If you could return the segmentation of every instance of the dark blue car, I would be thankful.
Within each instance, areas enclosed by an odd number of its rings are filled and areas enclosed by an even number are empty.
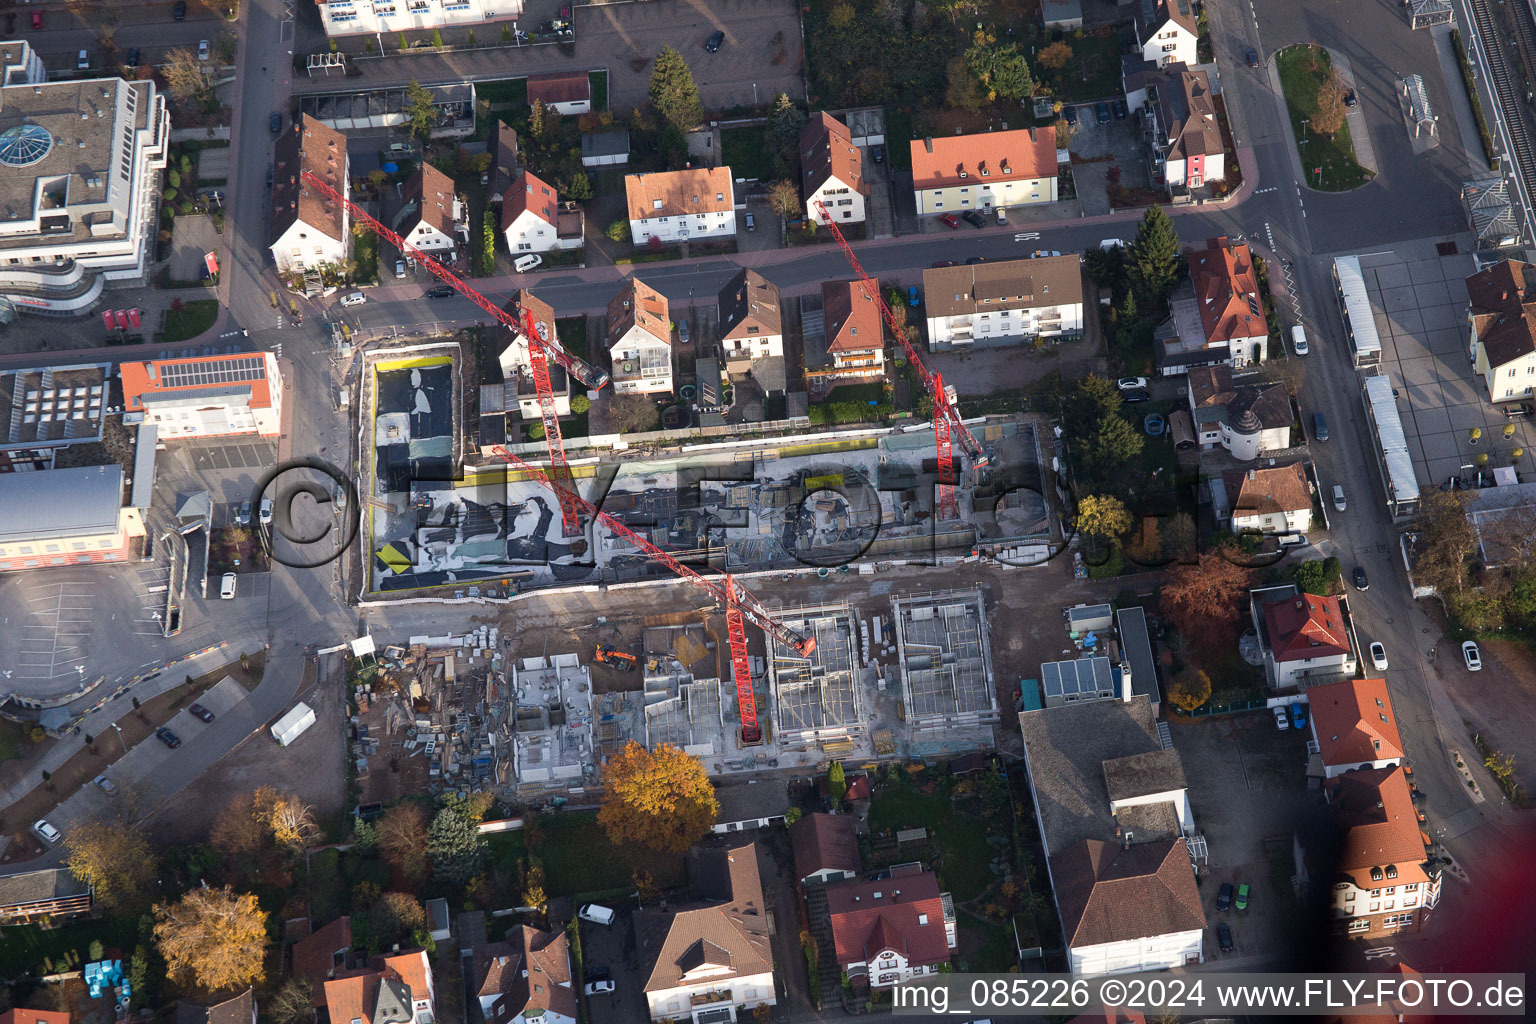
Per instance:
[[[1099,124],[1108,124],[1111,120],[1111,113],[1109,105],[1104,102],[1100,102],[1095,105],[1096,118]]]

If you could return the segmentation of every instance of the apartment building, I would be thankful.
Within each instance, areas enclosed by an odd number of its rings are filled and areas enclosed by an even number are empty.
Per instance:
[[[664,243],[715,238],[733,237],[736,229],[733,180],[729,166],[628,175],[625,179],[628,215],[633,243],[638,246],[650,243],[652,239]]]
[[[1193,190],[1226,179],[1225,154],[1210,81],[1205,71],[1192,70],[1179,63],[1161,65],[1146,64],[1124,76],[1123,82],[1129,108],[1143,112],[1143,129],[1150,147],[1154,181],[1160,181],[1172,195],[1184,195]]]
[[[1258,286],[1253,254],[1247,243],[1236,243],[1223,236],[1208,239],[1204,246],[1185,250],[1191,280],[1172,295],[1170,320],[1158,328],[1154,338],[1158,370],[1163,376],[1188,372],[1192,367],[1222,364],[1240,368],[1265,361],[1268,336],[1268,324]]]
[[[1250,590],[1251,618],[1258,636],[1268,683],[1275,689],[1294,689],[1309,681],[1324,682],[1354,674],[1357,664],[1340,599],[1334,596],[1320,596],[1301,592],[1293,583]],[[1322,687],[1309,686],[1309,697]]]
[[[49,82],[40,61],[26,41],[10,40],[0,44],[0,203],[7,213],[0,234],[0,314],[15,311],[58,316],[80,315],[90,310],[110,285],[143,281],[153,258],[158,206],[170,128],[165,102],[152,80],[128,82],[118,77]]]
[[[1084,298],[1081,259],[1076,253],[1061,256],[926,269],[923,278],[929,348],[937,352],[959,347],[988,347],[1020,344],[1040,338],[1078,338],[1084,330]]]
[[[1351,771],[1332,779],[1325,792],[1345,832],[1342,850],[1328,877],[1313,880],[1330,886],[1334,928],[1352,938],[1371,939],[1421,930],[1428,913],[1437,905],[1442,883],[1441,867],[1430,855],[1423,815],[1417,809],[1404,767],[1394,766]]]
[[[1308,688],[1307,694],[1313,743],[1321,760],[1325,778],[1331,779],[1357,770],[1390,768],[1404,763],[1405,751],[1394,710],[1384,678],[1346,680]]]
[[[279,437],[284,387],[276,356],[269,352],[228,354],[121,364],[120,370],[126,426],[145,421],[156,424],[159,439],[169,441],[248,435],[272,438]]]
[[[522,15],[523,0],[316,0],[326,36],[334,37],[429,32],[433,29],[478,28],[487,33],[486,42],[491,40],[490,33],[502,31],[492,23],[514,21]]]
[[[841,121],[824,111],[814,113],[801,133],[799,143],[807,220],[819,224],[824,223],[816,203],[823,205],[835,223],[859,223],[865,220],[865,205],[871,189],[864,176],[862,151],[852,143],[848,128]]]
[[[1027,129],[913,140],[910,144],[917,212],[921,215],[959,214],[968,210],[989,211],[1000,208],[1050,203],[1058,200],[1058,155],[1054,131]]]
[[[278,141],[274,151],[274,183],[272,191],[269,247],[279,271],[286,274],[314,274],[321,268],[346,259],[350,253],[350,216],[345,206],[330,200],[301,179],[301,173],[311,173],[345,198],[349,195],[350,183],[349,163],[345,136],[309,115],[302,115]]]
[[[606,342],[612,365],[611,379],[615,393],[665,394],[673,392],[673,378],[670,310],[667,298],[637,278],[631,278],[608,305]]]

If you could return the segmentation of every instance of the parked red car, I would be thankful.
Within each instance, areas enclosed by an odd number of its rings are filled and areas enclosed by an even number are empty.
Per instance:
[[[40,30],[43,26],[42,12],[36,11],[31,12],[31,22],[33,30]]]
[[[952,229],[958,229],[960,226],[960,220],[953,214],[946,214],[940,217],[940,222]]]

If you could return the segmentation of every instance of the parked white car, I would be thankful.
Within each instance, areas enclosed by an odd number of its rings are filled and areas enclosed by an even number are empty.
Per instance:
[[[224,600],[230,600],[234,598],[236,594],[236,585],[237,578],[235,573],[231,572],[223,575],[221,579],[220,597]]]
[[[585,987],[585,993],[589,996],[614,992],[616,987],[614,981],[605,979],[597,981],[589,982]]]
[[[1388,669],[1388,658],[1383,644],[1379,641],[1373,641],[1369,646],[1369,654],[1374,668],[1380,671],[1384,671]]]
[[[199,40],[198,47],[198,59],[201,61],[207,61],[210,57],[210,44],[207,39]]]
[[[342,306],[355,306],[364,304],[366,301],[366,297],[361,291],[355,291],[342,297],[341,302]]]
[[[1284,731],[1290,729],[1290,720],[1287,712],[1285,706],[1274,706],[1272,710],[1276,725],[1278,731]]]
[[[1475,672],[1481,670],[1482,666],[1479,649],[1476,643],[1469,640],[1461,644],[1461,649],[1467,669]]]
[[[1144,389],[1148,387],[1148,382],[1146,378],[1142,377],[1129,377],[1118,379],[1117,384],[1118,390],[1125,391],[1139,389]]]
[[[50,845],[58,843],[62,837],[60,831],[45,819],[40,819],[32,825],[33,832]]]

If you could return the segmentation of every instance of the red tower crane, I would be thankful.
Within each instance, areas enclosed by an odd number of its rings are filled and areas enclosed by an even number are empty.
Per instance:
[[[979,443],[961,419],[950,389],[946,388],[939,374],[928,371],[911,342],[880,294],[878,286],[866,272],[824,205],[818,199],[814,204],[856,275],[867,296],[875,302],[887,326],[903,346],[907,358],[932,399],[939,474],[939,514],[941,518],[955,518],[957,511],[954,489],[953,440],[957,436],[962,448],[978,467],[985,465],[987,460]]]
[[[757,742],[762,736],[749,670],[744,621],[749,619],[773,639],[808,658],[815,649],[815,639],[805,637],[776,620],[757,598],[726,574],[723,583],[697,572],[562,484],[558,484],[536,466],[526,462],[501,446],[493,446],[490,451],[503,461],[528,473],[559,496],[563,507],[568,502],[684,579],[706,591],[725,608],[733,673],[740,709],[744,742]]]
[[[342,205],[359,221],[404,253],[408,253],[438,278],[487,312],[500,323],[525,337],[528,344],[530,370],[536,386],[552,471],[562,483],[571,479],[563,444],[547,362],[553,358],[571,377],[590,388],[599,389],[608,383],[608,374],[569,353],[555,339],[546,337],[546,332],[527,310],[519,305],[517,317],[507,312],[424,252],[402,238],[309,171],[300,176],[306,185],[315,189],[328,200]],[[575,493],[569,488],[558,489],[564,535],[571,538],[581,532],[578,510],[567,498]]]

